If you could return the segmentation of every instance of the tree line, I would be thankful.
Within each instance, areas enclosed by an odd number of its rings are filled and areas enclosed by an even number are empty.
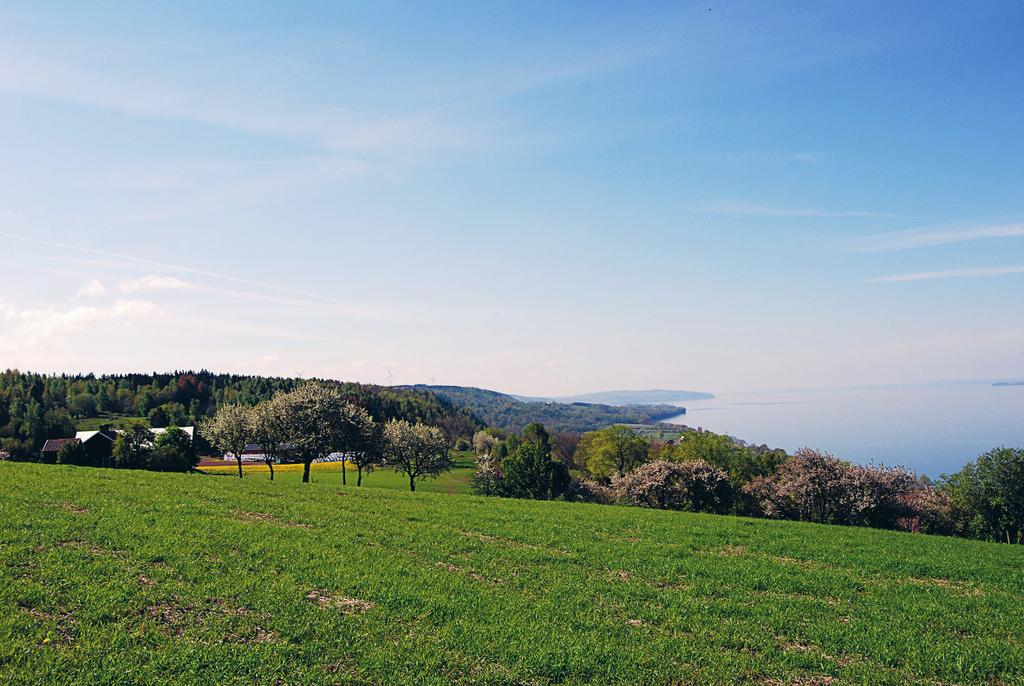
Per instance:
[[[213,373],[205,370],[147,374],[87,375],[46,375],[8,370],[0,374],[0,454],[12,459],[29,460],[39,459],[39,451],[46,439],[67,437],[74,434],[76,423],[89,419],[127,417],[141,418],[152,427],[197,425],[226,405],[252,406],[272,398],[276,393],[293,391],[306,382],[302,379]],[[483,425],[471,412],[425,390],[399,389],[357,383],[317,380],[321,383],[337,387],[346,400],[364,409],[377,421],[398,418],[440,426],[447,435],[470,435]]]
[[[345,463],[351,463],[357,468],[357,486],[361,486],[363,475],[380,466],[389,466],[407,475],[411,492],[415,490],[417,480],[438,475],[454,467],[449,452],[449,439],[441,428],[398,418],[376,421],[367,410],[347,400],[342,390],[335,385],[309,382],[292,391],[277,393],[271,398],[252,406],[229,404],[201,424],[200,431],[212,445],[236,459],[239,477],[243,478],[242,455],[249,444],[257,444],[273,481],[275,462],[295,462],[304,464],[302,482],[308,483],[312,462],[337,454],[343,463],[342,478],[347,483]]]
[[[944,475],[936,484],[903,468],[855,464],[817,450],[801,449],[790,455],[781,450],[749,445],[728,436],[689,428],[673,441],[648,440],[628,426],[614,426],[582,434],[548,433],[543,426],[533,423],[517,434],[486,428],[472,438],[478,464],[472,482],[476,494],[523,498],[560,499],[892,529],[1024,544],[1024,449],[1000,448],[987,452],[955,474]]]

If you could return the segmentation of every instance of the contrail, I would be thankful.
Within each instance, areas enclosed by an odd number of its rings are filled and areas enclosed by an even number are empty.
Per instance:
[[[305,291],[284,287],[220,273],[165,263],[149,259],[57,242],[34,238],[6,232],[0,230],[0,236],[29,243],[75,251],[83,253],[122,260],[221,280],[251,286],[282,293],[316,299],[325,302],[352,307],[374,309],[372,306]]]

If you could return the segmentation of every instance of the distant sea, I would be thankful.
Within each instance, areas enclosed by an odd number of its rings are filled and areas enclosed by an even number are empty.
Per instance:
[[[665,421],[729,434],[748,442],[793,450],[802,447],[818,448],[856,462],[904,466],[932,477],[955,471],[983,452],[998,446],[1024,447],[1024,385],[993,386],[991,382],[950,382],[910,385],[838,389],[765,392],[723,393],[710,400],[692,400],[681,403],[688,413]]]

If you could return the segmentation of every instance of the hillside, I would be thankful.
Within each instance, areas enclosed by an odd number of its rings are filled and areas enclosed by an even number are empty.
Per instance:
[[[713,394],[702,392],[683,390],[652,389],[650,390],[619,390],[594,392],[575,395],[546,398],[534,397],[514,396],[518,399],[526,401],[539,401],[569,403],[577,402],[602,404],[614,406],[622,406],[652,404],[669,404],[694,400],[707,400],[715,398]]]
[[[404,388],[431,393],[457,406],[465,408],[488,425],[507,430],[518,431],[531,422],[540,422],[552,431],[588,431],[615,424],[649,424],[685,413],[685,408],[668,405],[636,405],[625,407],[586,403],[570,403],[521,400],[513,396],[486,389],[456,386],[417,385]]]
[[[1024,669],[1024,547],[880,531],[580,504],[492,499],[288,481],[0,463],[0,683],[377,684],[660,684],[1019,683]]]

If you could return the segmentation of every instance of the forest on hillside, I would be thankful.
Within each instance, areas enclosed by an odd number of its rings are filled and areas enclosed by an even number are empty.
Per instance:
[[[585,432],[598,429],[614,424],[652,424],[667,418],[680,415],[686,411],[682,407],[667,405],[647,405],[615,406],[587,403],[569,403],[534,401],[524,401],[503,393],[473,387],[416,385],[405,388],[416,391],[432,393],[456,405],[466,408],[489,426],[507,431],[518,432],[531,423],[541,423],[551,431]]]

